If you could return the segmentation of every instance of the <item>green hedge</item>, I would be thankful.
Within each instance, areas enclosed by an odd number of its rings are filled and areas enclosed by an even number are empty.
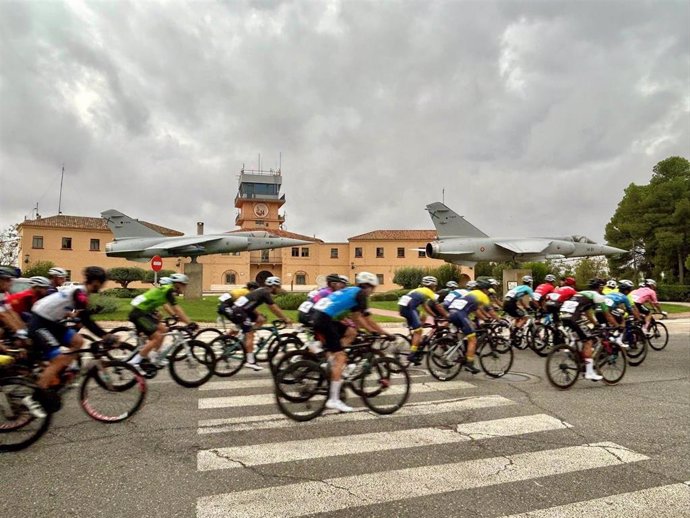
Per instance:
[[[147,291],[146,288],[133,289],[135,288],[113,288],[99,292],[103,295],[108,297],[123,298],[133,298]]]
[[[284,294],[280,294],[274,297],[275,302],[281,309],[288,310],[297,310],[300,305],[307,300],[307,293],[286,293]]]
[[[104,294],[100,293],[98,294],[91,294],[89,297],[89,307],[92,309],[96,309],[98,313],[104,314],[116,312],[120,306],[116,297],[108,296]]]
[[[374,293],[370,298],[370,300],[375,301],[396,301],[403,295],[407,294],[411,290],[403,289],[394,290],[386,292],[378,293]]]
[[[659,284],[657,288],[657,298],[662,301],[679,302],[690,302],[690,285],[667,285]]]

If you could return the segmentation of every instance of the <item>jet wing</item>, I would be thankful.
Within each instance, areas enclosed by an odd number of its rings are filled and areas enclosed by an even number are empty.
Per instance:
[[[146,250],[173,250],[201,245],[222,239],[222,237],[216,236],[210,236],[206,237],[202,236],[193,236],[195,237],[179,238],[173,238],[169,241],[164,241],[160,242],[155,245],[146,248]]]
[[[540,239],[515,239],[511,240],[506,240],[496,241],[494,244],[515,254],[537,254],[541,253],[549,247],[551,241]]]

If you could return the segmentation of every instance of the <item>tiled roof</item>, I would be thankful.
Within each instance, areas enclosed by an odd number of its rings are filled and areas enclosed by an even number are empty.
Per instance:
[[[57,215],[44,218],[30,220],[26,220],[19,225],[22,226],[45,227],[58,228],[65,228],[87,230],[110,231],[104,218],[62,215]],[[181,232],[154,224],[144,221],[138,221],[142,224],[164,235],[171,236],[180,236],[184,234]]]
[[[244,232],[259,231],[265,231],[278,237],[288,238],[293,239],[299,240],[310,241],[317,243],[323,243],[324,241],[315,237],[311,236],[307,236],[283,230],[277,229],[235,229],[226,233]]]
[[[404,241],[408,240],[423,241],[437,240],[437,232],[434,230],[377,230],[352,237],[349,238],[350,241],[362,240],[391,241]]]

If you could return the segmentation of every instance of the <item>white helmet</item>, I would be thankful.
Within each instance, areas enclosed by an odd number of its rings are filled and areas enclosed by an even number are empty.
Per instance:
[[[280,287],[282,283],[280,278],[275,276],[270,276],[272,277],[268,277],[265,281],[265,285],[269,287]]]
[[[35,287],[48,288],[52,286],[51,282],[48,278],[41,276],[35,276],[30,278],[29,283],[30,287]]]
[[[379,284],[377,276],[371,273],[367,272],[361,272],[356,275],[355,281],[357,285],[361,285],[366,284],[370,285],[375,288]]]
[[[523,284],[531,285],[533,283],[533,279],[531,275],[524,275],[522,279]]]
[[[66,278],[67,276],[67,272],[65,269],[58,267],[54,267],[49,269],[48,274],[49,277],[61,277]]]
[[[618,284],[614,279],[611,279],[606,282],[606,287],[613,289],[617,288]]]
[[[551,283],[556,282],[557,279],[556,278],[553,274],[547,274],[544,279],[545,281],[546,282]]]
[[[438,285],[438,281],[436,277],[432,276],[424,276],[422,279],[421,284],[424,286]]]
[[[487,280],[492,287],[497,287],[501,284],[494,278],[489,278]]]
[[[471,280],[467,282],[466,287],[468,290],[472,290],[476,289],[478,285],[477,281]]]
[[[642,284],[642,286],[647,286],[653,288],[655,288],[657,285],[656,281],[648,278],[647,280],[646,278]]]
[[[224,302],[230,299],[231,299],[231,295],[228,293],[224,293],[219,297],[219,301],[222,302]]]
[[[164,276],[159,279],[159,285],[167,285],[172,284],[173,281],[172,281],[170,277]]]
[[[459,288],[459,286],[457,282],[453,281],[448,281],[445,286],[449,289],[455,289]]]
[[[170,276],[170,279],[171,283],[178,283],[185,284],[185,285],[189,283],[189,279],[187,275],[180,273],[175,273]]]
[[[348,277],[344,275],[338,275],[340,282],[344,283],[345,284],[349,284],[349,282],[350,282]]]

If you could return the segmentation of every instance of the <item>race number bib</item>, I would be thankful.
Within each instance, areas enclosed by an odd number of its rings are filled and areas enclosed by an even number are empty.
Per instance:
[[[324,299],[319,300],[314,307],[315,310],[322,311],[326,309],[332,304],[331,300],[327,298],[322,298]]]
[[[298,308],[299,312],[307,314],[314,306],[314,304],[310,301],[304,301]]]
[[[399,303],[400,306],[408,306],[410,301],[413,299],[410,296],[406,295],[405,295],[400,298],[398,303]]]
[[[559,302],[558,301],[559,299],[559,295],[555,293],[552,293],[546,296],[551,301]]]
[[[245,296],[243,296],[239,298],[234,302],[234,306],[238,307],[242,307],[246,305],[249,301],[247,297]]]
[[[566,313],[574,313],[577,309],[578,305],[577,301],[570,300],[564,302],[561,308],[561,312]]]
[[[450,304],[449,309],[454,310],[463,310],[466,306],[468,302],[469,301],[460,298],[456,299]]]
[[[535,292],[533,295],[533,299],[536,303],[537,302],[541,299],[542,295],[539,293]]]
[[[131,301],[131,305],[135,307],[136,307],[140,304],[146,300],[147,299],[143,296],[145,295],[138,295]]]

